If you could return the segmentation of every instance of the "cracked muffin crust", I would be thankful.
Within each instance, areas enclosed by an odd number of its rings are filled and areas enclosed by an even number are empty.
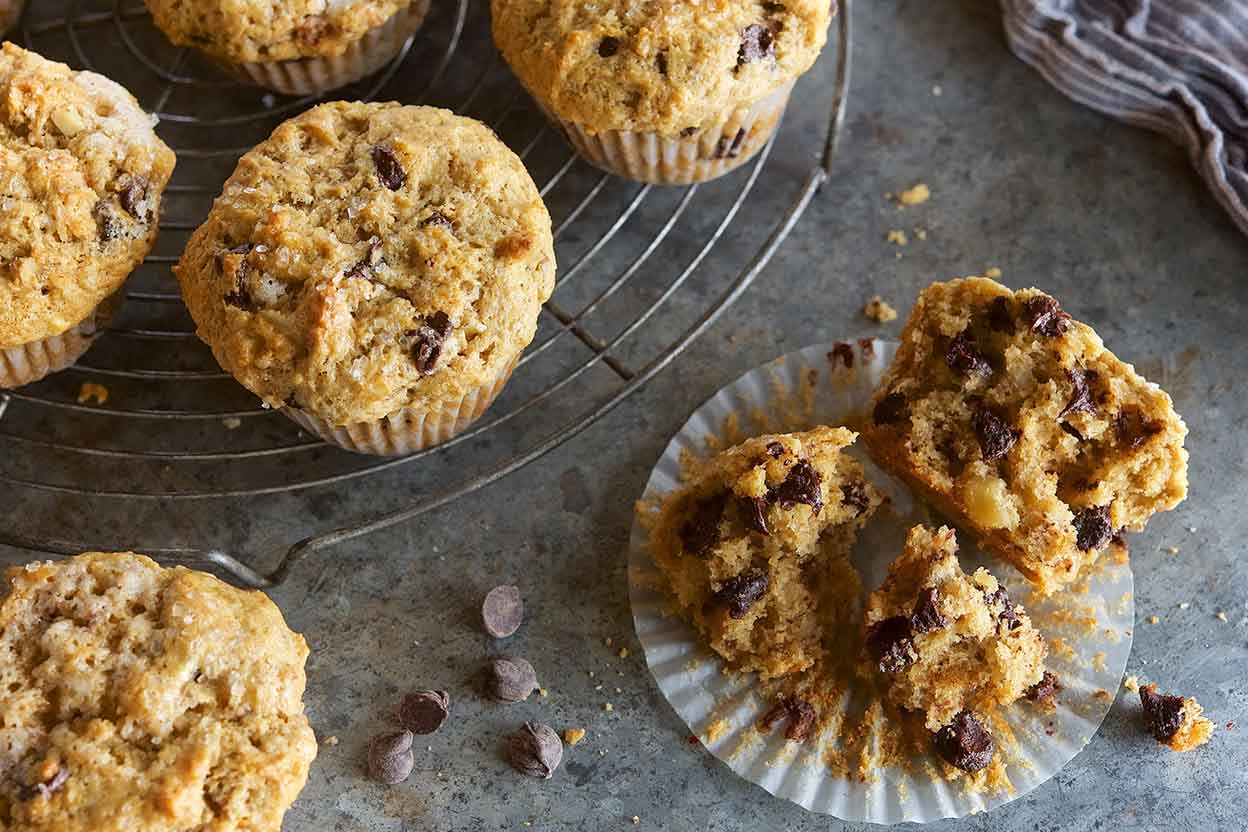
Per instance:
[[[1056,300],[1034,288],[1016,292],[985,278],[967,278],[934,284],[922,292],[902,334],[900,347],[876,396],[862,435],[874,458],[978,538],[981,546],[1014,564],[1045,593],[1071,582],[1124,530],[1140,531],[1152,514],[1174,508],[1187,496],[1186,426],[1174,410],[1169,396],[1111,353],[1091,328],[1070,318]]]
[[[122,86],[93,72],[78,72],[6,42],[0,50],[0,349],[16,347],[63,333],[82,322],[116,291],[149,252],[157,236],[161,196],[175,165],[174,153],[154,134],[154,121]]]
[[[534,334],[540,307],[554,289],[555,261],[549,216],[536,187],[518,158],[483,124],[431,107],[336,102],[318,106],[288,121],[241,159],[204,224],[194,233],[175,271],[198,332],[224,368],[272,407],[294,406],[335,426],[377,421],[408,407],[433,411],[452,406],[482,387],[500,384]]]
[[[902,553],[892,562],[885,583],[869,596],[864,613],[864,669],[885,681],[890,699],[902,708],[923,713],[929,731],[957,734],[986,713],[1012,704],[1044,681],[1047,645],[1021,606],[1015,604],[993,575],[982,568],[967,576],[958,563],[955,531],[946,527],[934,530],[918,525],[910,530]],[[964,768],[947,754],[941,753],[951,764]],[[992,755],[983,756],[984,766]]]
[[[0,829],[27,832],[189,832],[193,830],[278,832],[284,813],[303,787],[317,746],[303,709],[305,641],[287,628],[277,607],[262,593],[237,590],[209,575],[181,568],[164,569],[141,555],[90,553],[56,563],[35,563],[9,570],[7,595],[0,604]]]
[[[822,608],[832,599],[846,595],[839,583],[852,582],[855,599],[858,585],[848,558],[856,534],[883,500],[865,479],[861,464],[841,451],[853,442],[856,435],[845,428],[819,427],[808,432],[757,437],[722,452],[692,469],[687,485],[665,497],[649,539],[653,558],[666,578],[679,611],[734,669],[758,672],[765,680],[811,667],[822,653],[822,623],[836,611]]]

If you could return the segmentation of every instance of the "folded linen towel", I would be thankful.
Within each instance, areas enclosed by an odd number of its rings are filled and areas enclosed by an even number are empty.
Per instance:
[[[1199,173],[1243,232],[1248,234],[1248,3],[1243,0],[1001,0],[1006,34],[1012,51],[1070,98],[1123,121],[1156,130],[1187,147]]]

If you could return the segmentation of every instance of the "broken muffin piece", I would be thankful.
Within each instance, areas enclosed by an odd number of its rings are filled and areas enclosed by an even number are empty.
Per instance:
[[[1213,723],[1202,715],[1203,709],[1194,698],[1160,694],[1156,684],[1151,683],[1139,688],[1139,693],[1145,725],[1158,743],[1169,746],[1174,751],[1183,752],[1191,750],[1207,742],[1213,733]]]
[[[1091,328],[1070,318],[1056,300],[1034,288],[1014,292],[990,279],[968,278],[934,284],[922,292],[902,334],[900,347],[876,396],[862,435],[874,459],[979,538],[979,545],[1014,564],[1046,594],[1072,581],[1124,529],[1140,531],[1152,514],[1173,508],[1187,496],[1187,453],[1182,446],[1187,429],[1166,394],[1113,355]]]
[[[923,713],[927,729],[936,734],[936,748],[947,762],[966,771],[978,771],[991,761],[993,745],[980,716],[1015,702],[1045,680],[1046,643],[1021,606],[1014,604],[1003,586],[984,568],[969,576],[959,567],[955,531],[945,527],[935,531],[921,525],[910,529],[903,552],[891,565],[883,585],[869,596],[864,616],[864,671],[885,680],[889,699],[902,708]]]
[[[806,433],[756,437],[717,455],[692,469],[685,486],[665,497],[649,540],[653,557],[667,580],[680,611],[732,667],[746,672],[757,671],[765,679],[807,669],[821,654],[829,599],[845,596],[842,577],[854,574],[847,558],[857,532],[883,500],[865,480],[861,464],[841,451],[855,440],[855,433],[843,428],[818,427]]]

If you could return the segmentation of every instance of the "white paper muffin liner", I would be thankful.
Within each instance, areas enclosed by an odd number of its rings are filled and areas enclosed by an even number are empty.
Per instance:
[[[729,172],[744,164],[764,147],[780,124],[794,84],[790,82],[751,106],[739,108],[721,123],[700,126],[692,135],[670,137],[651,132],[616,131],[588,132],[583,126],[560,120],[546,109],[547,117],[559,126],[581,156],[596,167],[634,181],[664,185],[679,185],[712,180]]]
[[[422,25],[430,7],[430,0],[413,0],[410,6],[394,15],[384,23],[366,32],[340,55],[283,61],[228,63],[222,65],[232,74],[254,85],[288,95],[315,95],[345,86],[377,72],[399,53],[405,43]]]
[[[475,388],[454,404],[432,411],[422,407],[411,406],[377,421],[357,423],[345,426],[335,426],[301,408],[285,407],[281,411],[304,429],[339,447],[359,453],[383,456],[402,456],[445,442],[462,432],[484,414],[505,386],[517,364],[518,358],[506,366],[494,382]]]
[[[21,16],[26,5],[26,0],[0,0],[0,34],[5,33],[17,24]]]
[[[630,594],[635,625],[649,667],[666,699],[711,752],[736,772],[771,793],[814,811],[849,821],[878,823],[925,822],[984,811],[1024,795],[1050,779],[1090,741],[1110,708],[1121,681],[1131,647],[1134,616],[1132,573],[1128,564],[1106,563],[1088,579],[1086,593],[1063,592],[1042,600],[1029,596],[1017,571],[977,550],[968,536],[960,536],[960,559],[965,570],[986,565],[1023,604],[1046,639],[1062,638],[1065,647],[1051,650],[1046,665],[1061,678],[1057,712],[1048,714],[1021,702],[1008,710],[1007,720],[1017,736],[1017,748],[1002,748],[1014,793],[965,793],[958,783],[887,769],[870,783],[835,775],[816,749],[784,743],[783,731],[760,735],[754,729],[769,704],[752,692],[756,677],[721,673],[723,663],[681,619],[669,613],[668,597],[657,589],[663,582],[649,555],[645,528],[635,521],[629,547]],[[813,346],[787,355],[748,373],[721,390],[695,412],[668,445],[648,481],[643,499],[649,501],[679,487],[682,454],[708,455],[707,437],[723,437],[726,424],[737,424],[738,439],[757,434],[805,430],[819,424],[855,426],[895,352],[897,343],[875,340],[852,344],[853,369],[829,362],[830,345]],[[916,523],[934,521],[899,482],[885,474],[857,446],[850,451],[865,464],[869,479],[892,500],[864,529],[853,557],[867,592],[879,586],[891,561],[900,553],[906,530]],[[1094,634],[1073,622],[1090,614],[1097,620]],[[1067,624],[1056,624],[1052,615],[1060,610]]]
[[[100,304],[86,319],[65,332],[36,341],[10,348],[0,348],[0,389],[12,389],[38,381],[71,365],[91,347],[120,307],[124,298],[124,290],[120,290]]]

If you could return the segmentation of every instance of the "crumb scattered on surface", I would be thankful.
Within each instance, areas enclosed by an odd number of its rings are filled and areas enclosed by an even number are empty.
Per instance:
[[[631,652],[625,647],[621,647],[619,650],[617,655],[622,659],[628,658]]]
[[[1219,611],[1215,614],[1217,619],[1223,622],[1228,622],[1228,617],[1224,611]]]
[[[640,820],[639,816],[634,815],[631,819],[632,824],[634,825],[638,825],[640,824]]]
[[[898,199],[901,205],[908,206],[914,206],[927,202],[931,196],[930,188],[924,183],[918,183],[911,188],[904,190],[898,195]]]
[[[897,319],[898,315],[897,311],[879,295],[874,295],[866,304],[863,309],[863,313],[866,317],[879,323],[886,323]]]
[[[614,710],[613,704],[610,702],[605,702],[602,709],[606,712],[613,712]]]
[[[731,730],[731,726],[726,720],[721,718],[714,721],[708,725],[705,731],[705,737],[707,744],[712,744],[716,742],[723,736]]]
[[[927,239],[927,235],[928,233],[926,229],[922,227],[915,227],[914,232],[916,238],[922,241]]]
[[[887,232],[886,241],[900,246],[904,246],[908,244],[908,238],[906,232],[902,229],[892,229]]]
[[[564,733],[564,741],[569,746],[574,746],[581,742],[586,737],[586,730],[582,728],[567,728]]]
[[[1099,689],[1092,694],[1097,699],[1103,701],[1112,701],[1113,697],[1109,692],[1103,689]]]
[[[539,695],[544,698],[548,696],[548,690],[544,688],[539,688]]]
[[[1190,602],[1182,602],[1178,604],[1178,608],[1182,610],[1187,610],[1190,606]]]
[[[1099,651],[1093,655],[1093,666],[1096,671],[1102,673],[1106,671],[1106,653],[1103,651]]]
[[[237,417],[230,417],[222,420],[222,423],[225,428],[229,430],[234,430],[240,427],[242,423],[241,419]]]
[[[1123,684],[1124,688],[1133,693],[1138,693],[1139,687],[1139,681],[1137,676],[1132,675],[1125,678]]]
[[[994,266],[986,268],[985,272],[985,276],[992,279],[999,279],[1002,275],[1002,270],[997,267]]]
[[[331,735],[324,740],[323,744],[331,747],[339,745],[339,738],[335,735]]]
[[[103,405],[107,403],[109,396],[109,390],[102,385],[92,382],[84,382],[80,387],[77,397],[77,404],[85,404],[89,402],[99,405]]]
[[[1179,547],[1174,546],[1170,546],[1167,550],[1170,554],[1179,554],[1181,550]]]

